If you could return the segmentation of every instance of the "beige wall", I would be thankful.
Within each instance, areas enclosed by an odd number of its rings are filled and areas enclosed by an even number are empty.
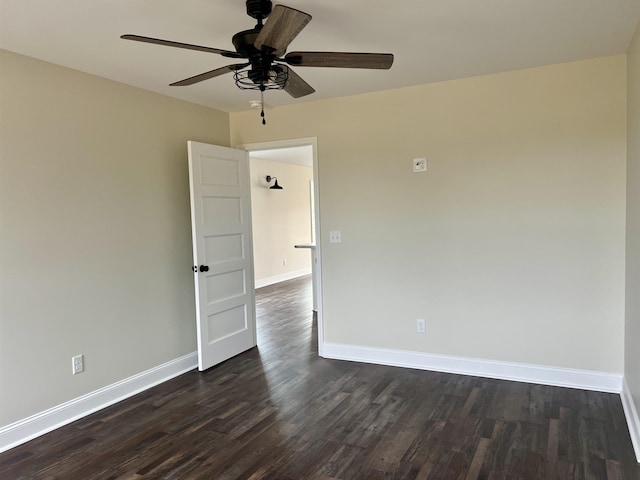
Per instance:
[[[626,59],[622,55],[279,108],[269,110],[267,127],[255,122],[255,112],[231,113],[231,142],[235,144],[318,136],[325,340],[330,342],[609,372],[623,373],[626,119]],[[411,158],[429,157],[429,173],[411,174]],[[415,318],[427,318],[429,334],[416,335]],[[342,230],[342,244],[328,244],[328,230]]]
[[[228,114],[162,96],[0,50],[0,227],[2,231],[0,254],[0,427],[196,350],[190,230],[187,139],[229,145]],[[84,353],[86,372],[75,376],[71,375],[71,356]]]
[[[309,243],[311,239],[311,225],[310,192],[309,184],[313,176],[312,168],[264,159],[251,158],[251,182],[254,266],[256,283],[264,282],[275,277],[290,275],[301,270],[311,270],[310,250],[293,248],[295,244]],[[267,175],[276,176],[283,190],[270,190],[265,179]]]
[[[625,377],[630,388],[637,412],[640,412],[640,24],[628,52],[628,133],[627,200],[627,250],[626,321],[625,344]]]

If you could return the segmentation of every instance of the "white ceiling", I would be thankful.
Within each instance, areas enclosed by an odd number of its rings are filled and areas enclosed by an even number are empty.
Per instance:
[[[292,43],[288,50],[378,52],[395,54],[395,62],[390,71],[299,67],[295,71],[316,89],[315,94],[296,100],[281,91],[266,92],[265,103],[267,107],[348,95],[615,54],[625,53],[640,18],[640,0],[399,0],[383,2],[367,0],[284,0],[283,4],[309,13],[314,18]],[[227,111],[249,110],[249,100],[258,99],[257,92],[237,90],[230,74],[187,87],[168,87],[169,83],[232,63],[231,59],[212,54],[121,40],[120,35],[129,33],[232,50],[231,38],[234,33],[254,27],[255,21],[245,14],[245,0],[0,0],[0,48],[37,58],[156,92]]]
[[[266,150],[258,150],[250,151],[250,159],[258,159],[278,162],[289,163],[301,166],[309,167],[313,167],[313,147],[309,145],[307,146],[291,147],[287,148]]]

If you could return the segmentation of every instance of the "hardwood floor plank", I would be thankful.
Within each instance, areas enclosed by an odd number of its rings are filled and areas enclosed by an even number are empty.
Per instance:
[[[317,356],[317,325],[311,312],[311,285],[308,277],[259,289],[256,298],[259,346],[204,372],[192,371],[0,455],[0,479],[14,480],[232,479],[271,480],[479,479],[486,480],[584,479],[638,480],[640,476],[618,395],[325,359]]]
[[[559,423],[557,419],[550,419],[547,446],[546,465],[547,479],[557,479],[557,474],[558,448],[559,442]]]
[[[479,442],[473,458],[470,465],[466,475],[466,480],[477,480],[480,474],[485,455],[491,441],[485,438],[481,438]]]

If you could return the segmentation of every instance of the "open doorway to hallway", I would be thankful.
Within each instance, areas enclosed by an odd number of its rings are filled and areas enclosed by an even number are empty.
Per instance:
[[[294,247],[298,245],[310,245],[314,240],[313,191],[313,151],[311,145],[288,148],[250,151],[251,204],[252,214],[255,284],[258,288],[311,274],[312,258],[310,251]]]
[[[322,293],[322,269],[319,191],[318,145],[316,137],[303,138],[237,145],[236,148],[242,148],[255,157],[260,156],[262,160],[273,161],[275,156],[281,165],[270,165],[271,168],[281,167],[288,162],[295,167],[299,161],[307,168],[311,167],[311,177],[304,190],[303,210],[310,213],[304,217],[309,220],[304,222],[300,240],[291,237],[284,246],[288,253],[295,252],[311,264],[311,283],[313,316],[317,330],[317,353],[323,357],[324,343]],[[260,196],[276,193],[283,193],[287,188],[283,175],[278,176],[278,172],[257,171],[253,161],[250,169],[252,192],[252,216],[259,215],[257,201]],[[267,187],[275,186],[275,179],[267,180],[267,176],[278,177],[279,184],[284,190],[273,190]],[[283,158],[299,156],[303,151],[306,159],[286,162],[282,162]],[[272,251],[266,252],[282,265],[286,257],[274,255]],[[256,277],[256,286],[266,285],[258,271]],[[261,244],[259,237],[253,229],[254,247]],[[280,211],[276,209],[271,215],[271,221],[278,217]],[[295,245],[306,245],[312,248],[295,249]],[[255,263],[260,253],[256,248],[254,252]],[[307,273],[299,269],[298,274],[302,275]],[[284,276],[274,280],[285,281]],[[289,278],[300,278],[293,275]],[[302,186],[301,181],[297,186]],[[287,265],[291,265],[287,259]]]

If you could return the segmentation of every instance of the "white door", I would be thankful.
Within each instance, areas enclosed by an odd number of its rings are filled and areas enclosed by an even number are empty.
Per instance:
[[[248,152],[241,150],[188,141],[192,232],[193,245],[199,370],[205,370],[256,345],[255,320],[255,301],[252,248],[249,166]]]

